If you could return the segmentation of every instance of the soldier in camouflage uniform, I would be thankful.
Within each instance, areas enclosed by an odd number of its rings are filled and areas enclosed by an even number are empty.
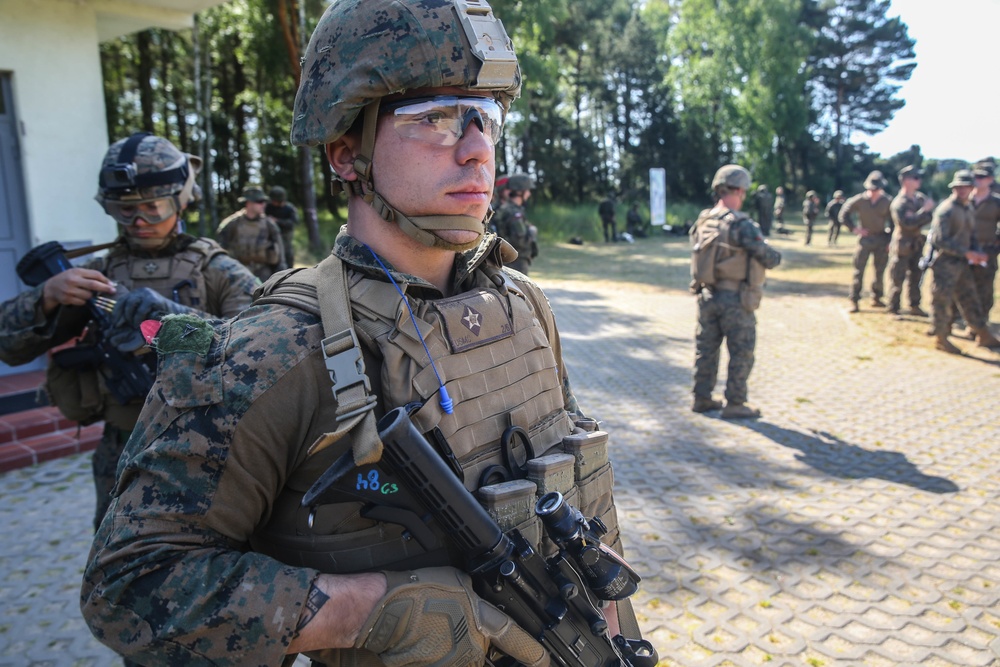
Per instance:
[[[775,195],[772,214],[773,220],[776,224],[776,230],[780,233],[787,233],[784,223],[784,213],[786,205],[786,200],[783,186],[777,186],[775,190]]]
[[[846,201],[840,211],[839,221],[859,237],[853,258],[853,278],[849,297],[851,304],[850,313],[857,313],[864,273],[869,257],[873,258],[872,307],[886,307],[882,300],[883,292],[883,277],[888,260],[888,248],[891,231],[890,201],[885,195],[886,181],[880,171],[871,171],[864,183],[865,191],[853,196]],[[852,217],[858,214],[859,224],[855,225]]]
[[[509,38],[487,4],[455,0],[339,0],[328,7],[307,47],[291,135],[295,145],[324,145],[340,189],[348,194],[348,219],[330,256],[317,266],[281,273],[261,288],[259,300],[237,318],[215,325],[169,320],[155,337],[161,371],[123,460],[115,500],[94,542],[82,590],[82,614],[98,639],[150,665],[209,664],[227,666],[290,664],[295,653],[305,652],[319,665],[481,665],[494,647],[527,667],[547,667],[547,652],[499,610],[481,600],[445,549],[428,550],[390,515],[376,511],[394,489],[380,486],[378,416],[414,403],[413,423],[448,452],[467,488],[486,496],[495,468],[504,465],[499,441],[512,425],[524,428],[537,455],[549,454],[570,465],[567,490],[585,516],[600,516],[609,529],[604,541],[621,549],[604,433],[587,431],[571,391],[551,308],[541,290],[521,273],[506,268],[514,249],[484,228],[491,200],[495,149],[509,105],[520,92],[520,73]],[[302,508],[305,491],[336,462],[350,471],[331,489],[347,492]],[[560,452],[572,438],[595,437],[594,459],[577,473]],[[627,637],[639,630],[627,601],[604,610]],[[501,514],[530,532],[537,517],[522,517],[521,501]],[[446,545],[446,537],[434,522],[421,527]]]
[[[933,323],[937,349],[955,354],[962,352],[948,340],[955,305],[975,335],[977,343],[980,347],[995,348],[1000,347],[1000,342],[989,331],[978,299],[970,265],[986,263],[988,256],[980,250],[974,234],[974,213],[969,199],[974,187],[973,173],[968,170],[958,170],[949,185],[953,193],[934,210],[931,230],[926,243],[932,248],[930,265],[933,274],[932,293]]]
[[[294,266],[294,252],[293,243],[295,227],[298,223],[298,214],[296,208],[287,202],[287,191],[282,186],[274,186],[268,191],[269,201],[265,207],[264,213],[276,223],[280,231],[284,253],[285,267],[290,268]]]
[[[760,184],[757,188],[753,196],[753,204],[756,210],[758,218],[759,226],[764,236],[770,236],[771,222],[773,214],[773,199],[771,194],[768,189],[766,184]]]
[[[510,176],[507,181],[507,201],[502,204],[493,221],[497,230],[497,234],[511,245],[518,253],[517,258],[507,263],[509,267],[528,275],[531,263],[538,253],[537,236],[537,228],[526,219],[525,205],[534,187],[533,179],[528,174],[518,173]]]
[[[975,225],[974,234],[980,248],[987,256],[986,267],[976,264],[971,267],[972,273],[984,318],[988,322],[994,302],[994,291],[1000,251],[1000,193],[993,191],[992,186],[996,183],[993,168],[987,164],[973,170],[975,189],[971,200],[974,212]]]
[[[888,313],[899,314],[904,280],[906,280],[910,315],[926,317],[927,313],[920,307],[922,270],[919,265],[926,237],[922,232],[923,227],[930,224],[935,201],[918,190],[923,174],[916,166],[909,165],[897,172],[901,190],[890,204],[890,211],[894,225],[889,248],[890,258],[888,268],[890,283]]]
[[[835,246],[839,238],[840,228],[839,213],[845,201],[843,190],[835,190],[833,197],[828,203],[825,208],[825,214],[829,222],[828,233],[828,246]]]
[[[24,364],[80,335],[91,320],[85,303],[96,295],[117,298],[110,320],[113,329],[103,333],[129,357],[144,345],[138,330],[139,322],[169,313],[193,313],[199,316],[231,317],[249,305],[257,280],[213,241],[181,233],[181,215],[192,196],[195,174],[201,163],[197,157],[183,154],[170,141],[142,132],[111,146],[103,159],[97,200],[120,225],[121,234],[105,256],[62,272],[3,304],[0,337],[0,358],[10,365]],[[94,527],[99,524],[109,503],[119,456],[137,420],[145,394],[123,405],[113,398],[95,370],[81,368],[53,378],[54,368],[50,368],[49,389],[57,406],[87,423],[104,419],[103,439],[92,457],[97,499]],[[73,390],[86,394],[73,400]],[[90,399],[86,405],[75,404]]]
[[[805,245],[811,245],[811,240],[815,221],[819,213],[819,205],[820,201],[818,195],[815,190],[809,190],[806,194],[802,207],[803,220],[806,226]]]
[[[220,244],[262,281],[266,280],[276,272],[287,268],[283,241],[279,227],[265,212],[267,198],[261,188],[249,185],[243,191],[238,201],[245,207],[228,217],[220,223],[216,236]]]
[[[750,173],[738,165],[725,165],[716,172],[712,185],[718,199],[714,208],[703,210],[691,231],[693,247],[691,291],[698,297],[698,322],[692,411],[702,413],[722,408],[722,418],[734,419],[760,417],[760,411],[747,403],[747,381],[753,366],[756,337],[756,321],[754,310],[758,308],[765,270],[780,264],[781,255],[765,241],[759,228],[748,216],[740,211],[750,184]],[[726,405],[712,397],[717,378],[721,346],[725,339],[730,358],[725,394]]]

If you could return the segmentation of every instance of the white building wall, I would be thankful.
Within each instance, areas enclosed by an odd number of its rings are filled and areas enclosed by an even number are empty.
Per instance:
[[[102,243],[112,240],[117,232],[115,224],[94,200],[100,164],[108,145],[98,43],[97,21],[93,8],[84,3],[70,3],[57,0],[0,0],[0,71],[11,72],[15,111],[22,128],[20,139],[30,233],[33,245],[54,239],[70,245],[80,242]]]

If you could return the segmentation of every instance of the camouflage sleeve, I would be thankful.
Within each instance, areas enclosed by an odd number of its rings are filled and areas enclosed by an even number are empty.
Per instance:
[[[937,229],[933,232],[934,245],[941,253],[964,258],[966,253],[973,248],[959,242],[953,230],[953,223],[952,219],[955,208],[951,200],[947,200],[935,210],[933,226]]]
[[[211,259],[204,272],[208,302],[206,312],[211,315],[226,319],[236,315],[250,305],[253,292],[260,283],[259,279],[242,264],[228,255],[219,253]]]
[[[572,415],[582,419],[585,415],[580,407],[570,385],[569,373],[563,360],[560,337],[550,303],[542,290],[533,281],[518,273],[514,280],[524,291],[531,304],[546,335],[558,366],[563,390],[565,409]]]
[[[732,231],[734,244],[747,250],[749,255],[761,263],[765,268],[770,269],[778,265],[781,260],[781,254],[766,242],[758,225],[749,218],[743,218],[734,225]]]
[[[64,342],[81,332],[86,322],[87,316],[85,309],[65,306],[58,307],[53,313],[46,315],[42,308],[44,283],[22,293],[0,305],[0,361],[13,366],[27,363],[42,355],[51,348]]]
[[[200,318],[179,316],[165,322],[157,338],[161,370],[119,464],[114,500],[94,539],[81,590],[81,610],[94,635],[108,646],[148,667],[209,664],[224,667],[281,664],[317,571],[289,566],[249,549],[250,535],[266,520],[280,491],[299,464],[316,431],[329,427],[316,413],[321,390],[329,394],[329,378],[324,376],[319,344],[323,329],[316,318],[296,309],[257,306],[215,328]]]

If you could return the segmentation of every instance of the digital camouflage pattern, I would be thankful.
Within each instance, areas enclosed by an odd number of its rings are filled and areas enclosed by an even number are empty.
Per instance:
[[[974,235],[974,215],[971,203],[961,204],[953,194],[937,206],[933,214],[929,242],[938,252],[931,266],[933,275],[932,289],[933,327],[936,336],[948,336],[954,317],[955,305],[968,325],[974,329],[983,328],[987,323],[977,296],[971,268],[966,257],[967,252],[980,249]]]
[[[812,237],[815,221],[819,213],[819,203],[813,198],[816,196],[815,192],[811,191],[803,201],[802,208],[803,220],[806,226],[805,245],[810,245]]]
[[[698,323],[696,331],[696,355],[693,375],[694,383],[693,393],[695,398],[711,398],[717,380],[721,346],[725,340],[730,357],[725,394],[727,401],[733,404],[746,403],[748,391],[748,379],[753,366],[756,338],[756,318],[754,312],[742,308],[739,290],[715,288],[704,286],[698,292]],[[727,245],[745,251],[749,258],[755,259],[767,269],[773,268],[781,262],[781,254],[767,243],[756,223],[743,213],[731,211]],[[718,214],[718,208],[704,211],[699,219]]]
[[[30,289],[7,301],[0,307],[3,317],[0,327],[0,359],[11,365],[24,364],[79,335],[91,318],[86,308],[62,306],[46,318],[42,309],[44,284]],[[95,526],[100,522],[108,505],[120,454],[142,406],[142,400],[122,407],[106,392],[102,399],[105,424],[102,440],[93,455],[93,468],[97,499]],[[224,253],[218,253],[202,268],[207,294],[204,314],[217,317],[232,317],[250,304],[253,291],[259,283],[243,266]],[[175,237],[165,250],[155,254],[128,249],[123,243],[108,253],[125,252],[143,258],[165,258],[180,252],[196,239],[187,235]],[[108,258],[96,258],[84,263],[84,267],[107,273]],[[127,289],[136,284],[126,279],[119,279]],[[171,299],[171,293],[162,295]]]
[[[912,309],[919,308],[921,301],[921,282],[923,271],[919,264],[926,237],[921,229],[930,223],[932,218],[932,210],[922,210],[928,200],[923,192],[917,192],[910,198],[901,191],[891,202],[890,211],[894,225],[890,241],[888,271],[890,285],[889,290],[889,312],[899,312],[904,281],[907,282],[908,303]]]
[[[853,269],[852,281],[849,298],[853,303],[859,301],[864,273],[869,257],[873,258],[872,294],[874,298],[881,299],[884,292],[884,274],[888,261],[888,248],[892,226],[890,209],[891,203],[888,197],[882,196],[874,203],[863,193],[859,193],[846,200],[839,213],[839,221],[851,231],[855,229],[854,215],[858,216],[858,225],[867,232],[867,236],[859,236],[852,261]]]
[[[221,222],[216,234],[218,242],[259,279],[264,282],[274,273],[286,268],[284,246],[281,233],[276,223],[265,214],[253,220],[247,217],[245,208],[229,216]]]
[[[506,264],[525,275],[529,272],[532,259],[532,241],[529,224],[524,207],[512,201],[507,201],[501,207],[492,221],[496,228],[498,235],[505,240],[517,251],[518,255],[516,259]]]
[[[294,144],[311,146],[333,142],[347,131],[365,106],[388,95],[419,88],[459,87],[493,91],[505,110],[520,93],[520,74],[510,41],[499,20],[494,20],[489,5],[478,0],[462,3],[490,13],[477,27],[489,31],[490,67],[484,68],[482,59],[471,51],[453,0],[423,0],[418,3],[400,3],[389,0],[339,0],[326,9],[306,48],[300,86],[295,100],[291,139]],[[357,30],[356,26],[370,26],[369,30]]]
[[[290,566],[246,548],[253,535],[268,518],[283,486],[290,482],[310,484],[325,466],[305,457],[309,446],[336,428],[329,377],[319,345],[325,334],[319,317],[297,308],[271,304],[252,306],[232,320],[215,324],[207,352],[182,345],[175,329],[184,326],[183,318],[166,319],[156,341],[160,358],[159,375],[120,463],[114,502],[97,533],[84,578],[80,608],[99,640],[145,665],[210,664],[228,666],[281,664],[317,570]],[[349,281],[385,280],[384,272],[369,250],[341,231],[332,252],[350,266]],[[456,293],[490,283],[479,269],[501,241],[488,234],[479,247],[456,257]],[[399,285],[416,298],[440,298],[440,292],[427,282],[386,266]],[[553,327],[549,333],[561,377],[566,410],[577,411]],[[320,453],[333,458],[352,447],[352,433]],[[551,321],[551,312],[540,313],[541,321]],[[519,285],[541,292],[519,277]]]
[[[196,172],[202,165],[201,158],[181,152],[167,139],[151,135],[142,140],[139,144],[133,161],[138,175],[156,174],[181,167],[188,162],[192,171]],[[142,188],[137,191],[138,199],[152,199],[184,193],[179,203],[181,209],[190,201],[192,187],[187,187],[186,179],[179,179],[170,183]],[[107,151],[101,166],[102,170],[117,165],[120,152],[129,138],[116,141]],[[113,188],[99,187],[97,198],[99,202],[105,199],[118,199],[122,196]]]
[[[988,322],[990,312],[994,304],[994,292],[995,278],[998,268],[998,253],[1000,253],[1000,195],[991,192],[987,197],[979,201],[975,201],[974,194],[972,201],[974,211],[975,227],[974,233],[981,250],[988,254],[987,267],[972,266],[973,277],[984,317]]]
[[[284,253],[285,267],[290,268],[294,266],[294,252],[293,241],[295,228],[298,223],[298,213],[296,208],[287,202],[276,204],[271,201],[265,207],[265,215],[274,220],[280,231]]]

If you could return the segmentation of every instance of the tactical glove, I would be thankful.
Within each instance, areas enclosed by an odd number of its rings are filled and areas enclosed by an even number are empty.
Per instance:
[[[180,314],[187,313],[201,315],[198,311],[169,300],[146,286],[134,290],[117,299],[111,318],[108,334],[108,341],[122,352],[134,352],[146,344],[140,329],[141,321],[161,318],[168,314]]]
[[[469,576],[452,567],[438,567],[405,572],[384,572],[389,590],[363,625],[355,646],[377,653],[387,667],[413,666],[418,667],[479,667],[483,665],[488,649],[492,646],[527,667],[549,667],[549,656],[542,646],[497,608],[482,599],[475,593]]]

